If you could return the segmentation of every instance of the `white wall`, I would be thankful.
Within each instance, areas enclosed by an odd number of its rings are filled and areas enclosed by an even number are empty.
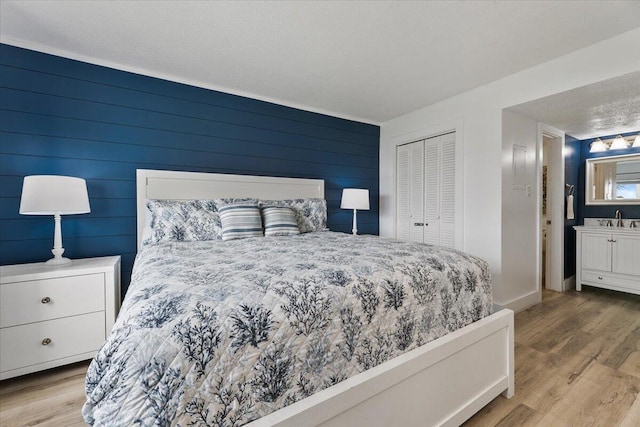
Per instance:
[[[521,301],[520,308],[539,302],[539,288],[537,282],[538,265],[532,262],[538,255],[537,235],[538,229],[538,213],[539,207],[537,195],[537,150],[538,124],[535,120],[504,109],[502,116],[502,214],[501,265],[510,267],[502,269],[502,281],[511,285],[497,288],[493,298],[505,303]],[[530,187],[530,191],[513,186],[512,150],[514,144],[526,147],[526,157],[524,183]]]
[[[511,283],[514,266],[502,262],[502,240],[503,228],[502,205],[502,160],[512,153],[504,153],[502,139],[502,112],[504,108],[640,70],[640,28],[529,69],[405,115],[382,124],[381,129],[380,164],[380,235],[394,237],[395,187],[394,165],[395,161],[395,146],[404,139],[411,140],[421,133],[425,136],[441,130],[456,129],[462,138],[458,141],[463,151],[463,191],[464,200],[462,249],[487,260],[491,267],[494,285],[494,296],[497,303],[504,303],[524,295],[518,284]],[[512,219],[507,216],[503,223],[508,228]],[[536,260],[521,260],[534,263]]]

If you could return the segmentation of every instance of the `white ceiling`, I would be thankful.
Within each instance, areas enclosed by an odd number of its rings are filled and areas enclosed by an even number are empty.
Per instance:
[[[529,1],[329,2],[292,1],[270,2],[138,1],[4,1],[0,1],[0,41],[112,67],[377,124],[640,26],[640,1]]]
[[[580,140],[601,136],[631,132],[640,130],[640,71],[571,90],[515,106],[510,109],[533,118],[548,125],[555,127]]]

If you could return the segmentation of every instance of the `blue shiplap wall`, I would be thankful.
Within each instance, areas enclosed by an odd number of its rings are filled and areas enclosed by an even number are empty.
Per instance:
[[[43,261],[51,257],[53,222],[51,218],[19,215],[18,210],[23,176],[37,174],[55,174],[77,176],[87,180],[92,213],[63,217],[63,241],[67,256],[74,258],[119,254],[123,256],[123,291],[128,285],[136,249],[135,170],[139,168],[196,171],[324,179],[328,206],[328,224],[331,229],[348,232],[351,228],[351,212],[339,209],[342,187],[370,188],[372,210],[358,213],[358,228],[361,233],[378,234],[379,127],[291,108],[279,105],[89,64],[2,44],[0,52],[0,264]]]

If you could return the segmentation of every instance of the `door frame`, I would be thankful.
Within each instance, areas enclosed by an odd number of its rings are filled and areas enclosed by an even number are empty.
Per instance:
[[[561,260],[556,268],[550,268],[550,274],[545,279],[547,289],[560,292],[564,291],[564,182],[565,170],[564,159],[565,133],[558,129],[539,122],[536,151],[536,173],[537,201],[536,220],[537,224],[536,231],[537,248],[536,253],[536,283],[537,289],[541,297],[542,289],[542,243],[543,239],[542,222],[542,198],[543,140],[544,136],[557,140],[562,144],[562,158],[558,165],[558,172],[562,179],[562,185],[556,185],[552,187],[547,186],[547,197],[557,202],[549,204],[551,211],[547,210],[547,215],[552,221],[551,227],[547,231],[546,252],[551,251],[548,258]],[[550,282],[554,286],[549,286]]]

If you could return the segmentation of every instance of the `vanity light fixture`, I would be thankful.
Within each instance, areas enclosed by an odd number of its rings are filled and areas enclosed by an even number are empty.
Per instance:
[[[596,140],[591,143],[590,149],[590,153],[603,152],[607,150],[608,148],[606,144],[599,138],[596,139]]]
[[[612,142],[609,148],[613,150],[616,149],[625,149],[629,146],[627,142],[621,135],[617,135],[615,139]]]
[[[614,139],[606,140],[602,141],[599,137],[591,143],[590,148],[590,153],[604,152],[608,150],[614,150],[632,148],[640,148],[640,134],[636,135],[633,144],[630,139],[628,140],[621,136],[622,135],[617,135]]]

